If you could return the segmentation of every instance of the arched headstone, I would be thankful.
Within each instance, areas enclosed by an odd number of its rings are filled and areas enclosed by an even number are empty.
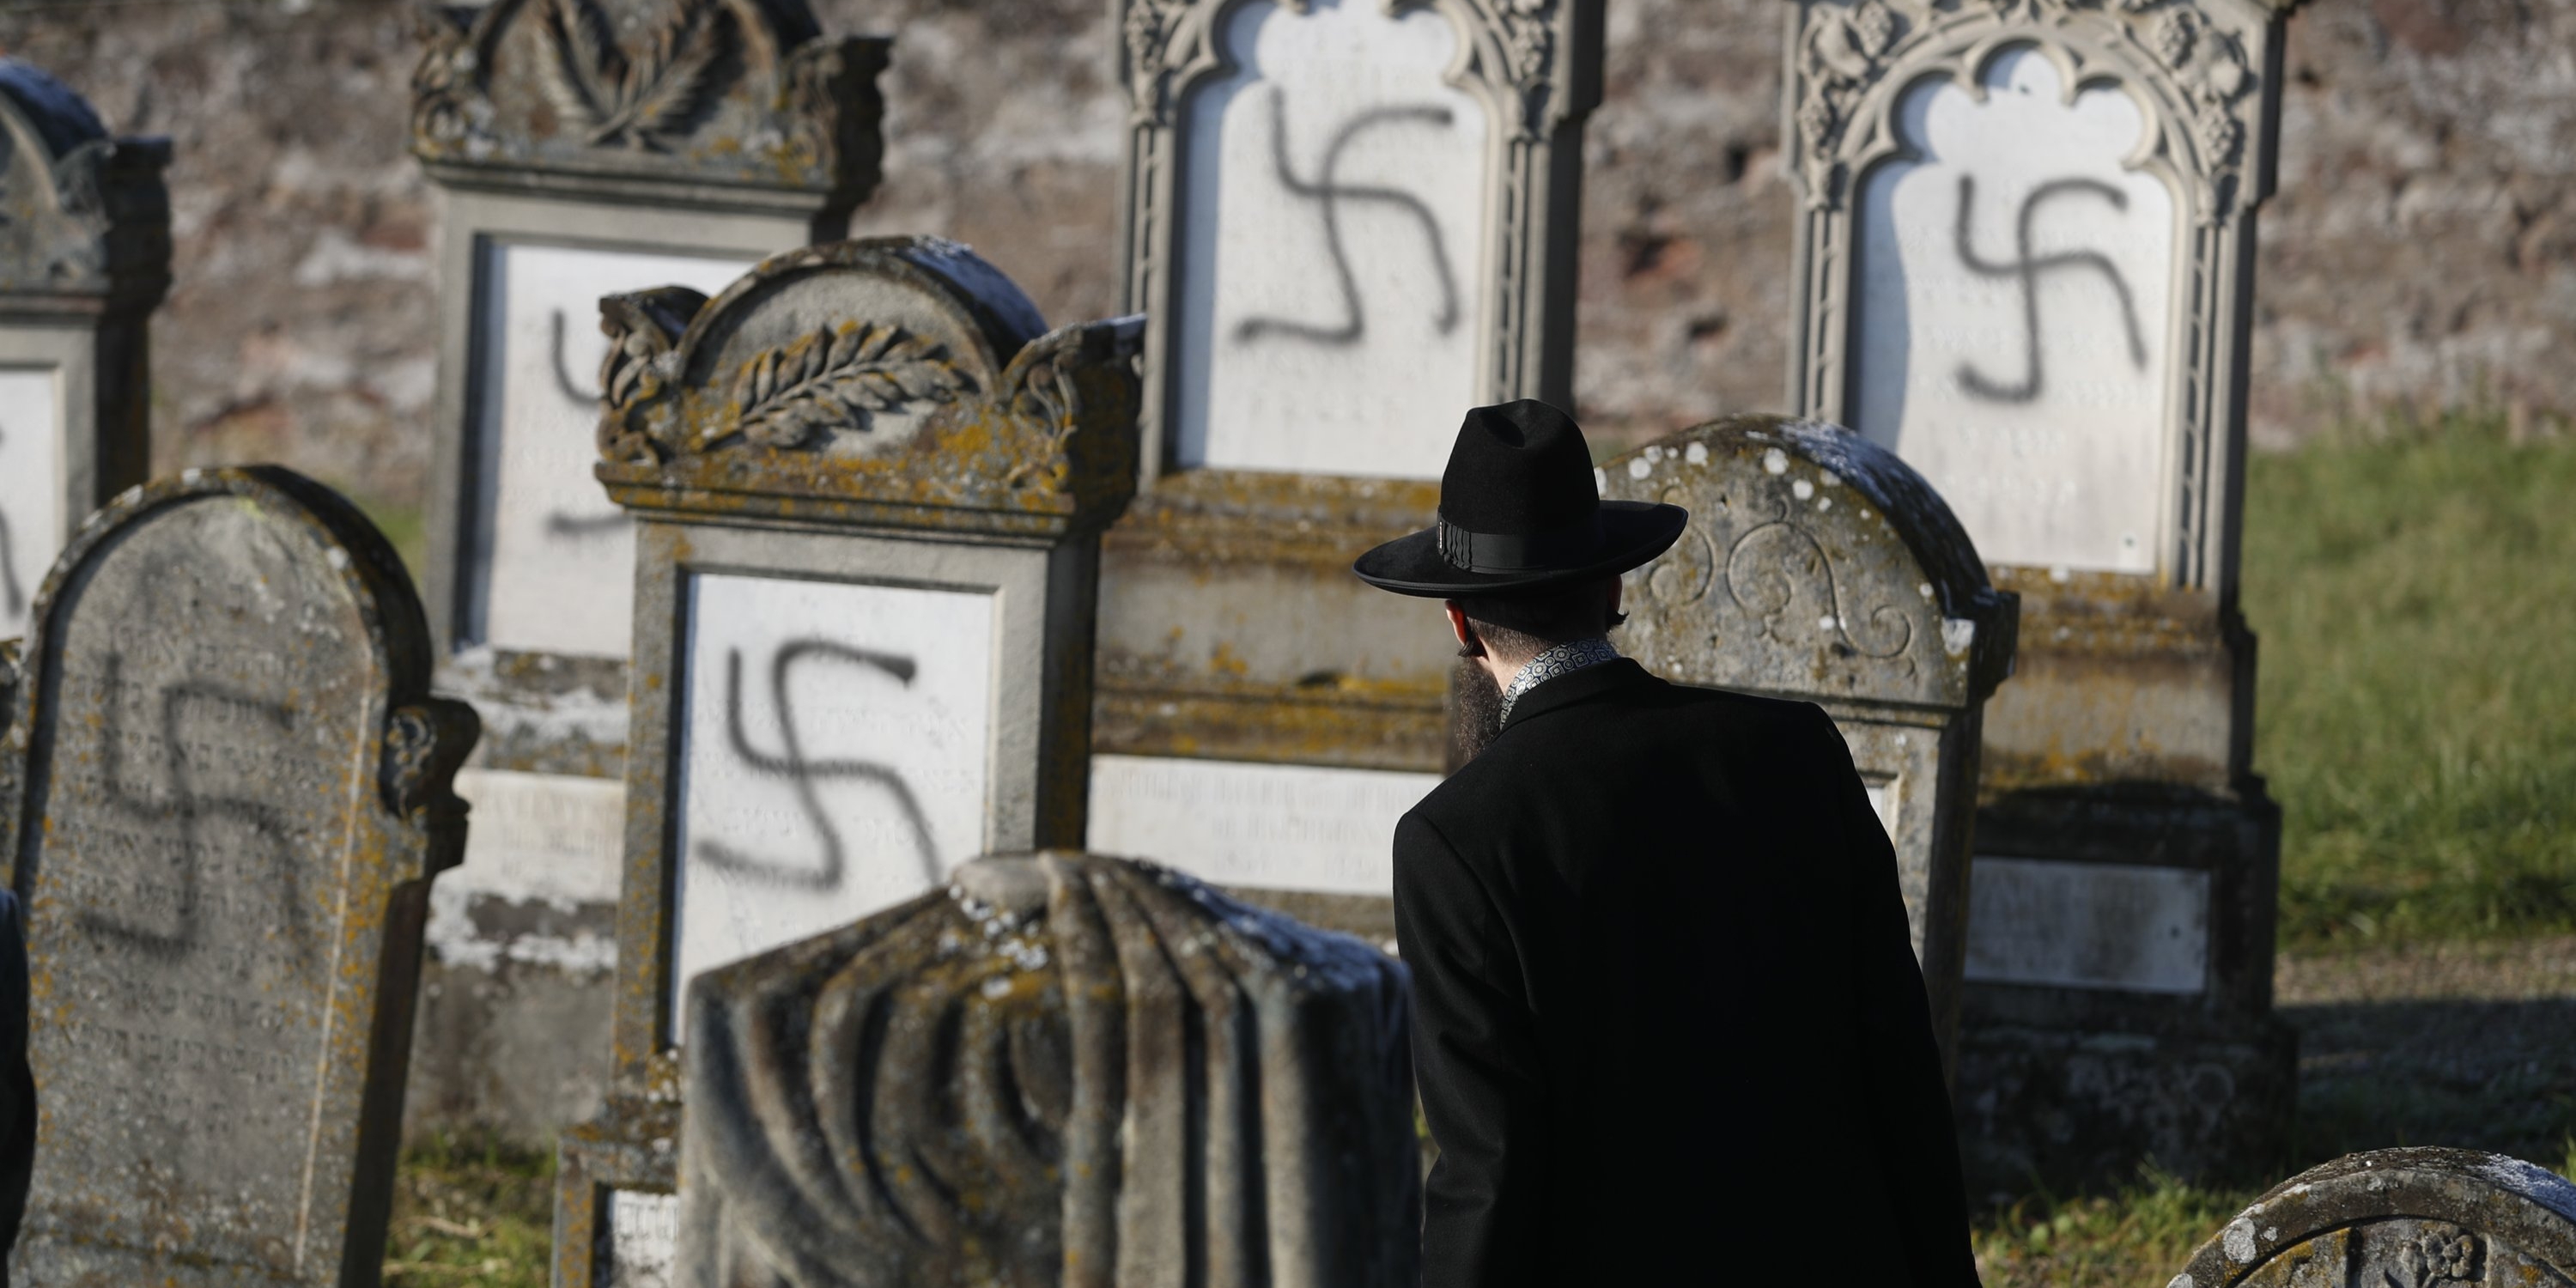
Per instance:
[[[1185,876],[1147,864],[1069,853],[982,859],[962,868],[949,888],[832,932],[701,977],[691,988],[679,1283],[765,1288],[974,1283],[1204,1285],[1208,1288],[1404,1288],[1418,1282],[1420,1153],[1413,1129],[1408,989],[1404,968],[1361,943],[1240,904]]]
[[[1671,549],[1628,579],[1627,622],[1615,636],[1621,650],[1667,680],[1816,702],[1834,717],[1897,851],[1900,882],[1945,1054],[1955,1027],[1964,948],[1981,709],[2014,664],[2019,601],[1990,587],[1977,551],[1940,497],[1896,455],[1837,425],[1740,414],[1673,435],[1599,467],[1603,498],[1666,502],[1691,511],[1690,527]]]
[[[1795,0],[1786,29],[1785,168],[1797,195],[1790,408],[1850,426],[1905,458],[1949,501],[2001,586],[2023,594],[2026,620],[2017,678],[1988,708],[1962,1053],[1971,1170],[2005,1184],[2036,1173],[2063,1184],[2121,1178],[2146,1155],[2184,1173],[2276,1152],[2294,1091],[2294,1035],[2270,1013],[2280,814],[2251,768],[2254,642],[2237,609],[2237,574],[2257,209],[2273,186],[2287,0]]]
[[[610,965],[597,950],[610,938],[620,845],[625,692],[634,563],[634,524],[601,494],[590,472],[607,342],[597,324],[601,296],[676,284],[714,294],[769,254],[843,236],[849,213],[877,184],[884,38],[825,36],[805,0],[491,0],[470,6],[420,5],[411,115],[413,152],[440,193],[439,346],[425,576],[443,689],[475,701],[490,733],[458,787],[478,808],[471,853],[441,888],[432,930],[440,980],[424,1023],[479,1054],[423,1062],[432,1120],[548,1135],[596,1107]],[[562,1030],[565,1011],[600,1017],[596,1039]],[[511,1065],[511,1096],[496,1094],[486,1063]],[[531,942],[505,938],[534,923],[547,929]],[[526,956],[555,948],[545,968]]]
[[[2500,1155],[2444,1148],[2401,1148],[2349,1155],[2301,1174],[2265,1193],[2200,1248],[2167,1288],[2449,1288],[2454,1285],[2566,1288],[2576,1284],[2576,1185],[2531,1163]]]
[[[384,1249],[429,885],[463,850],[466,811],[448,787],[478,728],[471,708],[428,695],[430,647],[421,607],[391,546],[340,496],[282,468],[199,470],[132,490],[84,523],[43,584],[20,667],[23,682],[0,752],[0,856],[27,911],[34,1008],[29,1041],[41,1112],[33,1190],[14,1265],[20,1282],[221,1285],[372,1283]]]
[[[1348,574],[1355,553],[1429,523],[1447,450],[1468,407],[1527,396],[1570,406],[1582,128],[1601,95],[1602,0],[1118,0],[1119,79],[1127,97],[1121,260],[1125,308],[1146,315],[1142,480],[1137,504],[1105,541],[1094,847],[1161,859],[1283,906],[1391,941],[1391,828],[1445,769],[1444,697],[1453,662],[1435,613],[1370,589]]]
[[[559,1182],[559,1281],[593,1283],[602,1232],[620,1263],[660,1252],[614,1247],[621,1221],[641,1238],[672,1192],[680,991],[694,975],[861,918],[943,885],[953,870],[980,852],[1077,844],[1083,832],[1099,534],[1134,492],[1137,318],[1049,330],[1018,287],[968,249],[933,237],[838,242],[773,256],[712,300],[681,287],[610,298],[601,305],[613,342],[598,430],[598,479],[639,528],[612,1097],[603,1120],[567,1133]]]
[[[85,101],[42,71],[22,61],[0,56],[0,639],[23,634],[44,572],[82,519],[149,473],[148,322],[169,285],[169,208],[160,173],[170,157],[168,139],[111,137]]]

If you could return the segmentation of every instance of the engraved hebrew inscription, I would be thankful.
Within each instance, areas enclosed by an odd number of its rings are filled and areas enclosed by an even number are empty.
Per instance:
[[[1438,478],[1459,409],[1475,401],[1484,359],[1479,343],[1491,173],[1488,107],[1446,79],[1463,39],[1454,20],[1436,6],[1404,6],[1395,14],[1374,0],[1253,1],[1230,10],[1220,35],[1237,70],[1194,91],[1184,103],[1171,425],[1184,466]]]
[[[935,887],[952,867],[984,849],[993,698],[994,600],[986,593],[700,573],[689,584],[682,719],[676,989],[701,971],[837,926]]]
[[[1974,88],[1936,74],[1906,88],[1895,121],[1905,153],[1870,170],[1858,189],[1850,401],[1855,428],[1896,451],[1944,495],[1989,563],[2146,573],[2156,570],[2169,503],[2166,476],[2176,201],[2163,178],[2129,166],[2150,125],[2136,98],[2116,84],[2086,83],[2070,96],[2057,64],[2026,45],[1995,56]]]
[[[382,716],[368,627],[320,551],[230,497],[188,504],[137,523],[63,593],[46,659],[57,677],[39,732],[29,802],[43,821],[16,858],[34,927],[33,987],[45,1019],[31,1033],[31,1063],[47,1095],[27,1236],[73,1262],[118,1248],[200,1258],[233,1274],[305,1282],[297,1259],[340,1232],[307,1228],[308,1186],[351,1126],[327,1113],[339,1027],[367,1020],[343,995],[348,970],[332,966],[352,885],[351,810],[376,808],[369,722]]]
[[[479,466],[467,508],[484,530],[479,560],[469,560],[464,579],[471,590],[462,629],[467,641],[514,650],[611,657],[626,655],[631,637],[633,540],[629,523],[592,477],[599,369],[607,344],[597,327],[599,296],[672,283],[717,293],[749,268],[751,260],[496,241],[484,245],[475,345],[482,374],[472,434]]]
[[[0,368],[0,640],[25,635],[29,608],[56,549],[60,482],[57,458],[62,431],[56,372],[49,368]]]

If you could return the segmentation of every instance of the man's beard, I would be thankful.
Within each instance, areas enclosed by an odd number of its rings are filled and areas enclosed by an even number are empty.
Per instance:
[[[1466,657],[1458,661],[1450,686],[1450,740],[1448,768],[1453,772],[1481,754],[1498,736],[1502,729],[1503,707],[1501,686],[1487,668],[1476,658]]]

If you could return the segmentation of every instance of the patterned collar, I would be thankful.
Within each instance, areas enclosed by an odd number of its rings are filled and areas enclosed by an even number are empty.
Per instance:
[[[1518,698],[1546,681],[1594,666],[1619,659],[1621,655],[1606,638],[1596,637],[1564,643],[1548,648],[1525,665],[1502,694],[1501,720],[1507,722]]]

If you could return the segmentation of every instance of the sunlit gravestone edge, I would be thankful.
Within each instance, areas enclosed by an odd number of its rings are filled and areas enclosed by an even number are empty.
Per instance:
[[[612,1099],[607,1114],[567,1135],[559,1177],[557,1271],[577,1283],[662,1251],[614,1244],[618,1213],[672,1192],[679,1129],[677,1001],[691,976],[858,919],[937,887],[975,853],[1078,841],[1088,769],[1090,649],[1100,531],[1133,494],[1136,318],[1047,329],[1018,287],[963,246],[930,238],[884,238],[820,246],[773,256],[712,300],[680,287],[612,297],[601,305],[613,345],[598,430],[600,483],[639,524],[633,697]]]
[[[386,1234],[429,883],[462,853],[465,810],[448,781],[477,734],[470,708],[428,696],[429,644],[419,604],[391,547],[345,500],[282,468],[195,471],[129,492],[85,523],[43,586],[6,740],[0,847],[27,911],[33,999],[29,1054],[42,1095],[34,1188],[14,1265],[19,1283],[373,1283]]]
[[[2256,207],[2271,191],[2285,5],[2238,0],[2028,0],[1938,8],[1903,0],[1802,0],[1786,29],[1785,164],[1798,204],[1790,405],[1889,444],[1949,499],[2001,586],[2024,597],[2017,673],[1985,711],[1960,1076],[1966,1162],[1983,1185],[2116,1181],[2147,1156],[2187,1177],[2271,1157],[2282,1148],[2295,1088],[2295,1036],[2270,1011],[2279,814],[2251,765],[2253,644],[2235,600]]]
[[[2514,1285],[2529,1288],[2576,1285],[2576,1185],[2534,1164],[2506,1156],[2449,1148],[2394,1148],[2344,1156],[2293,1177],[2261,1196],[2200,1247],[2167,1288],[2434,1288],[2455,1284]]]
[[[1438,782],[1448,747],[1444,704],[1453,658],[1414,606],[1369,590],[1348,572],[1353,554],[1428,524],[1447,450],[1468,407],[1528,396],[1570,406],[1582,125],[1600,98],[1601,0],[1483,0],[1389,6],[1370,0],[1212,4],[1120,0],[1118,77],[1129,104],[1121,202],[1123,304],[1147,316],[1141,481],[1137,503],[1104,540],[1094,847],[1176,864],[1264,903],[1381,940],[1391,935],[1389,843],[1395,818]]]

